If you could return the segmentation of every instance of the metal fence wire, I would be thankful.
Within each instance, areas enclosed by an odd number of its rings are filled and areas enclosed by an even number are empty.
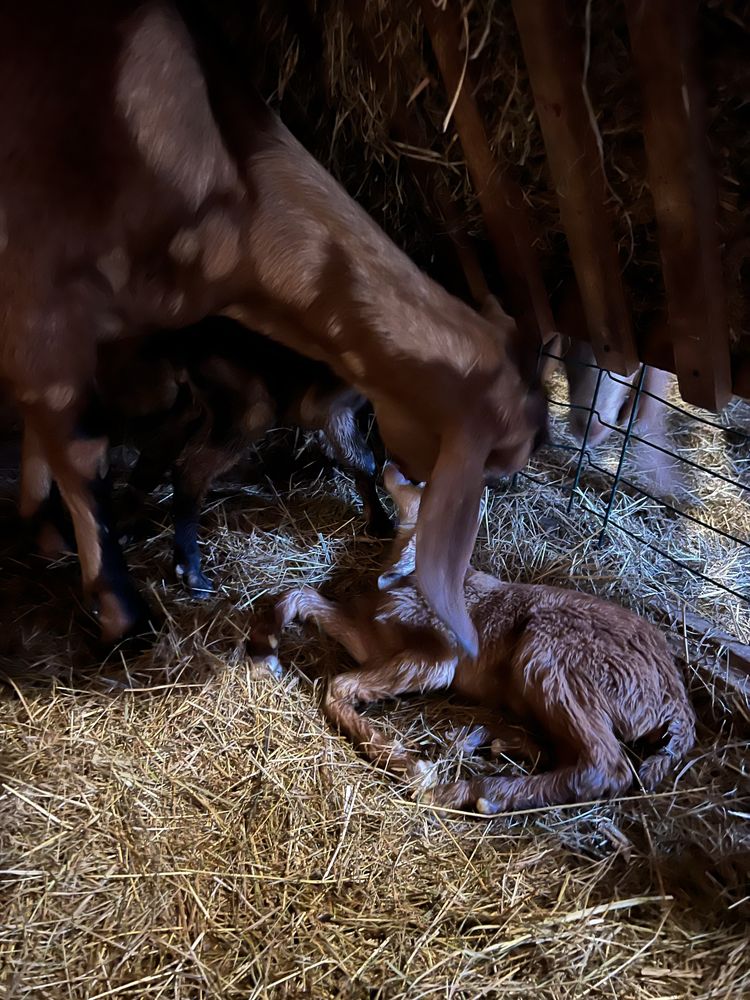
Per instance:
[[[616,500],[623,487],[633,496],[645,498],[658,504],[665,510],[717,536],[750,554],[750,538],[710,523],[694,513],[680,508],[673,499],[658,495],[625,475],[626,459],[634,442],[657,451],[674,463],[687,467],[750,497],[750,483],[693,459],[677,448],[666,448],[637,433],[639,407],[645,395],[653,398],[669,411],[676,412],[685,423],[708,428],[731,435],[732,445],[746,450],[750,462],[750,434],[739,427],[711,418],[703,412],[681,406],[643,388],[647,369],[644,364],[634,382],[593,365],[563,357],[545,350],[541,357],[596,370],[596,382],[590,406],[576,406],[551,394],[549,402],[552,414],[578,409],[588,411],[581,445],[567,443],[558,435],[551,438],[550,448],[578,454],[575,469],[569,483],[555,483],[545,480],[545,485],[567,493],[567,509],[569,513],[577,503],[602,522],[597,541],[599,547],[606,545],[613,529],[624,534],[668,560],[691,577],[710,584],[738,601],[744,609],[750,610],[750,592],[742,579],[740,586],[732,586],[680,559],[637,531],[615,515]],[[633,392],[633,405],[625,427],[607,421],[599,408],[602,387],[608,378]],[[619,447],[614,472],[597,461],[590,443],[590,433],[595,416],[603,427],[608,428]],[[582,482],[588,469],[593,471],[609,483],[608,490],[602,490],[603,510],[598,510],[588,502]],[[525,470],[519,476],[541,483],[538,474]]]

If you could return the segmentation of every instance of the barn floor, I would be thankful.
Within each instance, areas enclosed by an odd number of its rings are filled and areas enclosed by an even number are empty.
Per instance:
[[[195,606],[169,581],[166,533],[131,548],[128,558],[166,622],[153,650],[101,663],[89,627],[77,607],[77,575],[71,559],[49,567],[25,557],[13,516],[10,481],[3,500],[0,665],[7,680],[0,699],[0,861],[3,907],[0,929],[0,997],[10,998],[139,998],[460,998],[493,997],[741,998],[750,995],[750,886],[750,707],[743,681],[723,666],[717,647],[659,613],[655,596],[704,616],[748,642],[748,609],[615,529],[602,550],[594,544],[599,523],[583,505],[602,506],[598,473],[585,473],[582,499],[566,512],[571,456],[549,449],[526,476],[491,496],[476,561],[508,576],[590,589],[656,615],[690,659],[687,676],[700,718],[698,745],[678,774],[655,795],[632,794],[618,802],[536,811],[488,820],[436,814],[408,797],[403,786],[369,766],[325,724],[318,710],[318,677],[342,664],[336,649],[320,636],[291,630],[281,645],[284,679],[254,678],[242,651],[253,611],[269,593],[297,582],[325,583],[332,595],[360,587],[382,554],[381,544],[365,537],[346,481],[318,478],[304,466],[291,483],[263,481],[215,494],[205,520],[206,562],[222,589],[215,601]],[[626,490],[614,509],[622,523],[741,590],[750,576],[746,557]],[[442,772],[519,766],[463,757],[452,727],[470,722],[472,713],[435,699],[386,706],[378,712],[406,743],[439,760]],[[740,496],[719,495],[696,490],[695,509],[741,530],[750,528],[750,509]],[[708,448],[747,480],[747,453],[678,427],[683,447]]]

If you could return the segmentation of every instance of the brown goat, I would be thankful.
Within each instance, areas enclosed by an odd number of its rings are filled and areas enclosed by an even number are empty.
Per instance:
[[[316,434],[326,456],[352,475],[366,512],[368,531],[383,538],[393,533],[391,522],[377,494],[375,458],[355,419],[367,401],[322,364],[306,358],[258,334],[247,331],[228,318],[211,317],[188,329],[141,339],[123,368],[121,352],[99,365],[96,385],[105,403],[108,427],[119,424],[119,438],[135,443],[141,454],[129,481],[128,512],[131,519],[141,509],[146,496],[172,472],[175,570],[195,598],[212,593],[213,587],[201,568],[197,534],[201,507],[213,481],[235,465],[249,446],[275,427],[296,427]]]
[[[252,91],[235,61],[213,40],[209,24],[188,27],[168,0],[73,0],[65,5],[31,0],[0,5],[0,91],[9,96],[0,108],[0,373],[10,385],[43,459],[26,472],[39,496],[53,475],[73,518],[85,592],[98,613],[103,637],[115,640],[132,628],[144,610],[107,522],[102,476],[107,454],[106,434],[86,410],[96,367],[97,343],[156,328],[183,328],[211,314],[224,313],[310,357],[323,361],[372,401],[385,444],[414,478],[429,480],[418,528],[418,583],[434,610],[468,650],[476,650],[476,637],[464,603],[462,581],[476,534],[476,513],[485,473],[511,472],[524,465],[547,418],[541,395],[530,394],[508,349],[516,327],[508,317],[494,325],[428,279],[300,145]]]
[[[422,493],[388,465],[384,482],[398,507],[400,525],[391,556],[379,579],[380,595],[346,611],[307,587],[289,592],[276,605],[277,628],[296,618],[313,621],[345,647],[361,668],[335,676],[328,684],[323,703],[326,715],[372,759],[389,770],[415,776],[426,772],[427,764],[385,738],[357,706],[409,693],[446,689],[471,702],[495,711],[508,710],[521,722],[532,725],[549,739],[557,756],[557,767],[549,772],[522,777],[482,777],[433,787],[428,796],[435,805],[456,808],[472,806],[485,813],[587,800],[624,793],[634,776],[619,741],[664,742],[640,767],[637,775],[645,788],[653,788],[694,743],[694,714],[676,663],[660,630],[620,606],[585,594],[542,585],[510,584],[470,568],[465,581],[466,600],[481,643],[476,661],[459,654],[414,585],[414,537]]]

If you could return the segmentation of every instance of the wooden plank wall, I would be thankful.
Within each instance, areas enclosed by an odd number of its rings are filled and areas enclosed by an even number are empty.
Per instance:
[[[684,400],[719,411],[732,395],[729,336],[718,233],[716,185],[708,151],[704,90],[696,68],[696,0],[624,0],[634,64],[642,101],[649,184],[658,228],[667,311],[636,343],[608,206],[609,199],[602,158],[583,86],[583,40],[572,29],[569,0],[512,0],[560,213],[579,289],[589,339],[602,368],[629,375],[641,361],[676,371]],[[531,238],[531,225],[524,214],[521,194],[502,168],[502,150],[492,153],[474,95],[471,66],[463,57],[460,0],[420,0],[424,19],[448,95],[452,95],[456,126],[512,309],[523,330],[546,341],[552,326]],[[736,374],[736,389],[750,394],[750,365]]]
[[[537,343],[547,343],[554,335],[554,323],[536,252],[521,190],[492,151],[474,95],[475,89],[471,69],[466,62],[460,46],[462,36],[456,3],[439,7],[431,0],[421,0],[422,13],[447,93],[453,100],[453,114],[468,170],[476,192],[489,238],[495,251],[509,306],[523,335]]]
[[[704,92],[696,70],[696,0],[625,0],[632,52],[643,100],[643,125],[648,164],[648,178],[656,214],[670,333],[681,394],[686,401],[714,410],[724,407],[731,394],[729,339],[724,283],[718,238],[716,182],[709,158]]]

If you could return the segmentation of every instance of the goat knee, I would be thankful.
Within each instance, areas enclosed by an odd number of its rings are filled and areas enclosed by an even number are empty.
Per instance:
[[[327,685],[324,697],[324,707],[329,708],[338,704],[344,704],[352,706],[356,705],[358,700],[355,696],[351,679],[344,674],[339,674],[330,679]]]

